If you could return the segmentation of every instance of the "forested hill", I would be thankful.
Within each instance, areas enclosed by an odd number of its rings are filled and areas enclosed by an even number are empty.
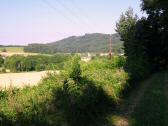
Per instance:
[[[30,44],[26,47],[24,49],[25,52],[45,53],[55,53],[60,52],[67,53],[71,53],[80,52],[78,53],[87,52],[108,52],[109,44],[109,39],[110,35],[106,34],[94,33],[92,34],[86,34],[83,36],[72,36],[56,42],[45,44]],[[112,37],[113,47],[113,51],[118,52],[122,52],[122,46],[123,42],[120,41],[120,37],[119,34],[113,34]]]

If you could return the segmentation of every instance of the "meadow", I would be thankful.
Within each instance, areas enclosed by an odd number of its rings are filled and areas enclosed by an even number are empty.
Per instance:
[[[3,46],[5,47],[0,47],[0,52],[4,52],[3,51],[5,48],[6,52],[15,53],[23,53],[24,51],[24,47],[7,47]]]

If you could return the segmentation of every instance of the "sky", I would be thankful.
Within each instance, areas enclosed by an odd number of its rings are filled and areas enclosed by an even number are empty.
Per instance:
[[[119,18],[122,12],[125,12],[129,7],[133,7],[135,14],[136,12],[140,18],[143,14],[140,8],[140,0],[0,0],[0,45],[26,45],[30,43],[44,43],[53,42],[65,38],[69,36],[74,36],[83,35],[86,33],[103,33],[110,34],[115,33],[115,25]]]

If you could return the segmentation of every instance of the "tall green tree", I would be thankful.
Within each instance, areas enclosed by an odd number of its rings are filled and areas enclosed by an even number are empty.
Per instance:
[[[139,18],[135,15],[134,14],[133,10],[134,9],[130,8],[124,13],[126,14],[122,14],[120,18],[119,22],[116,23],[116,27],[117,27],[116,31],[120,34],[122,42],[123,40],[124,42],[124,51],[126,56],[130,55],[129,54],[130,52],[131,54],[133,50],[131,51],[132,50],[130,49],[134,49],[130,47],[134,45],[135,28],[136,23],[138,19]]]
[[[148,54],[150,62],[153,67],[153,70],[157,71],[155,70],[165,69],[166,66],[167,68],[168,60],[168,55],[167,57],[168,51],[168,1],[166,0],[142,0],[142,5],[141,3],[142,9],[142,10],[146,12],[147,14],[146,24],[148,24],[148,28],[147,26],[146,29],[148,32],[148,38],[147,36],[145,41],[147,41],[148,42],[144,45],[148,50]]]
[[[145,19],[138,20],[138,19],[137,15],[135,15],[132,8],[130,8],[124,13],[126,14],[122,14],[119,21],[116,25],[117,29],[116,30],[120,35],[123,42],[124,40],[124,50],[127,60],[125,68],[130,75],[132,79],[136,79],[134,80],[140,79],[147,76],[149,72],[148,68],[147,70],[148,64],[148,59],[146,53],[146,51],[143,45],[143,41],[141,41],[141,35],[143,34],[144,28],[143,29],[144,21]]]

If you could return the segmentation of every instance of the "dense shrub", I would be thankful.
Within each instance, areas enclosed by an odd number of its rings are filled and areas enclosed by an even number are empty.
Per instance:
[[[68,61],[71,57],[71,55],[58,54],[56,55],[50,56],[44,55],[28,56],[27,57],[23,56],[15,55],[10,57],[6,57],[8,58],[6,59],[4,64],[5,68],[10,69],[11,72],[15,72],[28,71],[37,71],[48,70],[63,69],[64,63],[64,62]]]
[[[6,59],[4,64],[5,68],[9,69],[13,72],[22,71],[21,62],[23,60],[24,56],[18,56],[20,55],[16,56],[12,56]]]
[[[4,68],[0,68],[0,73],[6,73],[6,69]]]
[[[143,34],[146,32],[148,32],[148,30],[145,30],[142,25],[143,25],[143,19],[139,21],[137,15],[134,15],[133,9],[131,7],[129,10],[124,13],[126,14],[122,14],[118,23],[117,22],[117,27],[116,31],[120,34],[122,42],[123,40],[124,42],[124,51],[126,58],[126,60],[125,69],[130,76],[131,80],[140,80],[150,75],[150,69],[152,65],[149,65],[149,58],[147,54],[147,50],[148,48],[144,46],[144,42],[146,45],[147,41],[143,39],[145,39],[146,35]]]
[[[4,52],[7,52],[7,50],[5,48],[0,51]]]
[[[121,57],[115,57],[115,60],[110,60],[103,58],[93,60],[88,63],[81,62],[79,57],[75,56],[72,60],[65,65],[65,70],[58,75],[56,74],[49,74],[48,78],[44,78],[43,82],[37,86],[33,87],[26,87],[23,89],[10,89],[0,93],[1,102],[0,103],[0,116],[3,120],[0,120],[0,125],[5,126],[5,122],[9,122],[13,125],[22,125],[26,126],[33,125],[39,126],[43,125],[48,126],[61,126],[65,125],[72,126],[85,126],[102,124],[102,126],[110,107],[112,109],[119,100],[123,90],[126,88],[127,84],[126,82],[128,78],[126,73],[123,71],[122,66],[120,62],[125,60]],[[114,66],[118,66],[115,69]]]
[[[68,71],[66,72],[68,73],[66,73],[68,77],[73,79],[74,81],[79,82],[79,81],[81,77],[81,68],[79,63],[80,59],[80,57],[76,55],[76,56],[73,57],[72,60],[71,60],[68,62],[67,63],[65,66],[64,70]]]
[[[36,59],[29,56],[27,57],[23,57],[21,61],[22,72],[23,71],[31,71],[35,70],[35,65],[36,67],[37,63]]]
[[[100,69],[109,69],[111,70],[123,68],[125,65],[126,61],[125,57],[121,56],[113,56],[112,59],[109,60],[108,57],[101,57],[93,59],[92,61],[87,63],[88,64],[84,63],[81,64],[82,66],[83,71],[92,71]]]
[[[107,112],[108,111],[108,107],[112,105],[112,100],[104,89],[102,85],[100,85],[94,81],[93,81],[87,77],[83,76],[82,75],[79,60],[80,58],[76,55],[69,64],[69,68],[65,69],[67,72],[60,84],[60,86],[56,89],[55,90],[55,104],[58,111],[60,111],[68,124],[72,126],[76,125],[81,126],[85,126],[90,124],[94,124],[96,121],[99,122],[98,120],[102,120]]]
[[[0,67],[2,67],[4,63],[4,60],[2,56],[0,54]]]
[[[106,58],[100,59],[96,59],[91,62],[90,62],[86,64],[82,64],[82,69],[83,77],[87,77],[88,79],[93,81],[97,85],[101,86],[104,90],[111,98],[113,101],[118,102],[123,91],[128,85],[127,81],[129,80],[128,74],[125,71],[124,73],[123,67],[125,64],[125,58],[123,57],[114,56],[111,60],[109,60]]]

